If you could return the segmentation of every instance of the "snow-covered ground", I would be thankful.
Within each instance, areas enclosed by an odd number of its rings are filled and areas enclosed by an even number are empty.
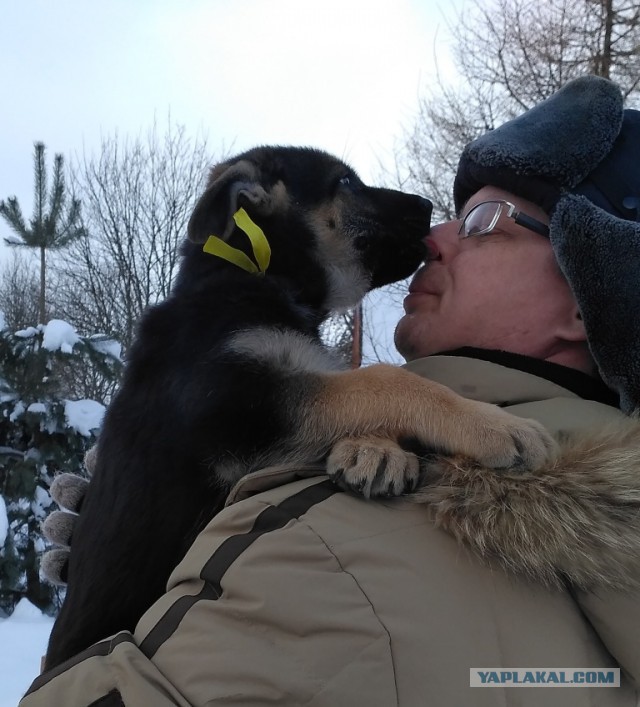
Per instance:
[[[44,615],[25,599],[21,599],[10,618],[0,620],[0,707],[16,707],[20,699],[40,670],[40,660],[44,652],[53,623],[53,619]]]

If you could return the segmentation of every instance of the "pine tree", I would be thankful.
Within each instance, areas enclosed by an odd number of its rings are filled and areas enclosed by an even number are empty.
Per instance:
[[[34,212],[28,227],[25,221],[18,200],[15,196],[0,202],[0,214],[17,236],[4,239],[8,245],[39,249],[40,258],[39,322],[44,323],[46,314],[45,292],[46,288],[46,251],[63,248],[86,233],[81,224],[79,199],[71,199],[67,207],[67,197],[64,173],[64,160],[62,154],[56,154],[54,159],[53,182],[49,195],[47,195],[47,175],[45,159],[45,144],[36,141],[34,155]]]
[[[84,337],[77,335],[70,325],[59,320],[14,332],[7,329],[0,313],[0,495],[5,503],[0,503],[0,610],[10,613],[17,602],[24,597],[42,610],[52,614],[58,606],[56,589],[40,579],[38,567],[39,554],[46,548],[39,529],[51,503],[48,489],[55,473],[63,471],[82,473],[83,454],[94,443],[104,409],[100,403],[90,400],[73,401],[65,400],[61,374],[90,362],[103,376],[112,379],[118,376],[121,367],[119,346],[103,336]]]

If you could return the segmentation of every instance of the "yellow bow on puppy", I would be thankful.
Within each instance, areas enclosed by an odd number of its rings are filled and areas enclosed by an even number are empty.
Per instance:
[[[204,252],[214,255],[230,262],[250,273],[264,275],[270,263],[271,251],[267,238],[262,230],[250,217],[244,208],[240,208],[233,216],[235,223],[249,238],[251,242],[255,263],[241,250],[231,247],[218,236],[210,235],[203,248]]]

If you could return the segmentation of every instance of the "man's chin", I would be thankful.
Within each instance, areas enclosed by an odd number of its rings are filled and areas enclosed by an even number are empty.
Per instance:
[[[413,329],[410,320],[412,315],[405,314],[398,322],[395,328],[394,335],[394,341],[395,347],[398,352],[407,362],[416,358],[414,347],[411,340],[411,336]]]
[[[418,314],[406,314],[398,321],[394,333],[394,342],[396,350],[407,362],[426,357],[445,350],[451,350],[454,346],[444,345],[443,337],[429,337],[425,333],[437,331],[437,323],[425,321],[424,313]]]

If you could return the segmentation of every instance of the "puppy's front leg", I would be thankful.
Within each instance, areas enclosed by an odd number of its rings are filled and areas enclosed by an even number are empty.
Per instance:
[[[391,439],[414,438],[424,446],[446,453],[458,453],[470,458],[489,468],[532,470],[541,466],[556,449],[555,443],[545,428],[536,421],[519,418],[493,405],[463,398],[444,386],[397,367],[381,364],[357,370],[319,374],[320,379],[297,432],[296,442],[302,448],[313,449],[328,442],[330,447],[344,437],[374,437]]]

